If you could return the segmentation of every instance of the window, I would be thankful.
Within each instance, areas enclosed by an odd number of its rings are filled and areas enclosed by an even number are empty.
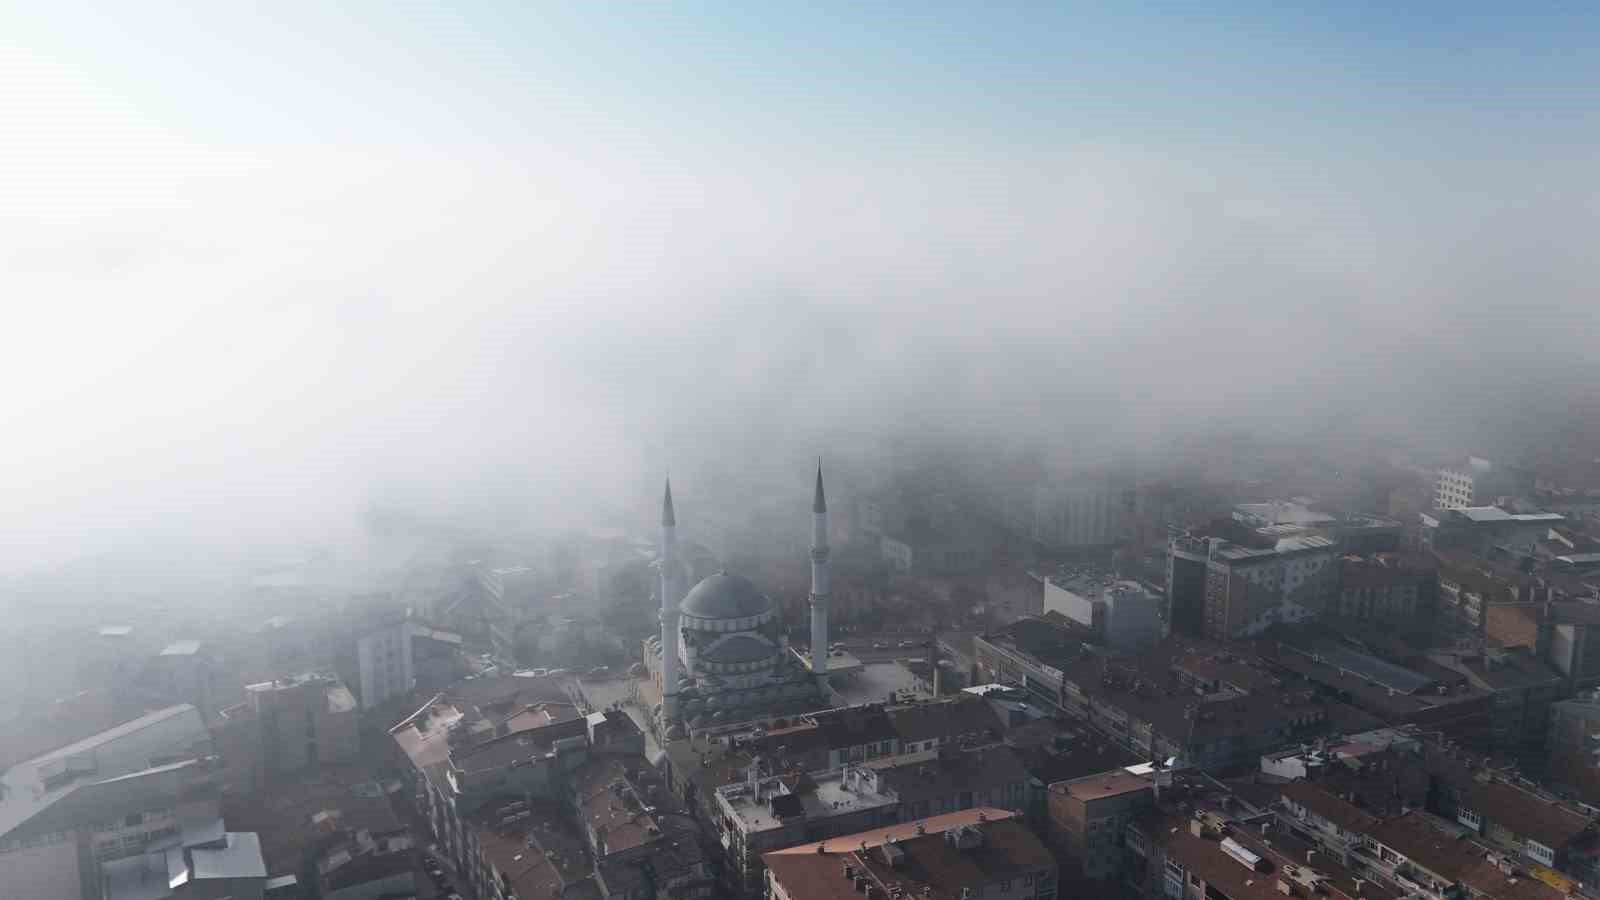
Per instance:
[[[1534,859],[1546,865],[1554,865],[1554,850],[1532,840],[1526,840],[1524,844],[1525,853]]]
[[[134,813],[127,816],[124,823],[125,827],[133,827],[141,824],[143,819],[143,813]]]
[[[1476,830],[1480,828],[1481,824],[1481,819],[1479,815],[1471,810],[1463,807],[1458,809],[1457,817],[1459,822]]]
[[[1012,879],[1003,879],[1000,883],[1000,891],[1004,893],[1012,891]]]

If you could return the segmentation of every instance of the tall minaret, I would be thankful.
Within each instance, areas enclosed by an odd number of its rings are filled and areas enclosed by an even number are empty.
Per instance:
[[[821,466],[819,461],[814,495],[811,551],[812,586],[810,598],[812,671],[819,684],[825,686],[827,681],[828,643],[829,563],[830,550],[827,544],[827,514]]]
[[[676,590],[676,552],[675,519],[669,478],[667,479],[663,501],[661,527],[660,577],[661,666],[662,680],[662,727],[664,732],[679,721],[677,703],[679,669],[679,600]]]

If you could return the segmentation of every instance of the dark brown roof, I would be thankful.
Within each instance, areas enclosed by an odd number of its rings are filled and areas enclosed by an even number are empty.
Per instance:
[[[861,900],[852,881],[842,874],[846,862],[880,883],[901,883],[913,897],[929,896],[938,900],[957,900],[963,887],[976,887],[999,879],[1055,869],[1054,857],[1021,821],[1006,819],[978,824],[985,838],[981,847],[960,851],[941,833],[899,837],[896,844],[905,854],[900,866],[889,866],[880,847],[861,852],[848,837],[835,839],[840,852],[773,853],[763,856],[773,878],[780,882],[789,896],[813,900]],[[923,896],[924,886],[931,892]]]
[[[1365,833],[1378,823],[1378,819],[1351,803],[1313,783],[1304,781],[1295,781],[1281,785],[1281,794],[1294,803],[1348,831]]]
[[[963,752],[920,763],[909,763],[881,768],[881,776],[885,785],[893,789],[902,802],[912,802],[920,799],[943,797],[956,792],[987,791],[994,788],[1026,783],[1028,774],[1016,752],[1008,747],[997,746]]]
[[[867,706],[833,710],[817,713],[811,717],[825,736],[831,749],[842,749],[876,742],[897,740],[898,735],[885,710],[880,706]]]
[[[968,695],[952,700],[890,709],[887,714],[897,734],[905,741],[918,742],[935,738],[947,739],[969,734],[1000,733],[1003,729],[1003,724],[991,704],[979,697]]]
[[[1484,852],[1478,845],[1459,839],[1436,828],[1427,821],[1426,813],[1414,812],[1380,824],[1369,832],[1369,836],[1411,860],[1415,864],[1445,879],[1456,881],[1481,861]]]
[[[544,755],[557,740],[587,735],[587,722],[580,718],[506,735],[471,747],[451,750],[451,765],[466,771],[481,771],[509,765],[513,762]]]
[[[1497,865],[1486,858],[1465,870],[1459,880],[1469,888],[1474,896],[1482,895],[1499,900],[1563,900],[1568,895],[1526,873],[1508,875]]]
[[[1577,812],[1502,782],[1475,783],[1468,793],[1468,799],[1463,803],[1487,819],[1519,836],[1532,839],[1554,850],[1559,850],[1588,829],[1591,820]]]

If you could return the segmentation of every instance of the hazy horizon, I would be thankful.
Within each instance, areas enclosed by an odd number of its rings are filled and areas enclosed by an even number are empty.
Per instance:
[[[1099,452],[1202,431],[1348,429],[1458,441],[1546,402],[1554,409],[1594,389],[1600,193],[1593,164],[1600,144],[1600,15],[1461,6],[1216,16],[1061,7],[550,5],[79,8],[0,9],[0,73],[11,86],[0,221],[6,303],[3,574],[131,547],[284,545],[355,532],[372,503],[455,511],[509,504],[549,523],[617,513],[666,473],[737,467],[758,483],[802,474],[818,455],[857,456],[870,436],[999,434]]]

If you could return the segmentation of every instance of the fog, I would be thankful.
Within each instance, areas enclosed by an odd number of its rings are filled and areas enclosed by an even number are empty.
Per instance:
[[[1536,399],[1558,412],[1594,385],[1600,195],[1589,145],[1525,143],[1510,135],[1422,146],[1356,130],[1347,145],[1260,142],[1257,131],[1186,144],[1143,135],[971,129],[933,139],[830,132],[814,143],[778,131],[740,140],[738,114],[644,129],[626,120],[526,119],[523,133],[505,138],[497,110],[468,104],[403,140],[361,123],[311,137],[288,109],[280,139],[270,116],[248,129],[162,115],[82,60],[11,46],[0,75],[33,91],[6,101],[14,140],[0,174],[0,292],[6,299],[0,572],[25,573],[104,552],[198,559],[357,538],[373,505],[535,533],[602,523],[640,526],[668,470],[705,484],[722,476],[803,496],[815,459],[861,460],[881,437],[999,447],[1033,442],[1060,459],[1134,453],[1184,434],[1225,431],[1362,433],[1453,448],[1496,437]],[[352,103],[402,104],[377,59],[361,79],[329,86]]]

